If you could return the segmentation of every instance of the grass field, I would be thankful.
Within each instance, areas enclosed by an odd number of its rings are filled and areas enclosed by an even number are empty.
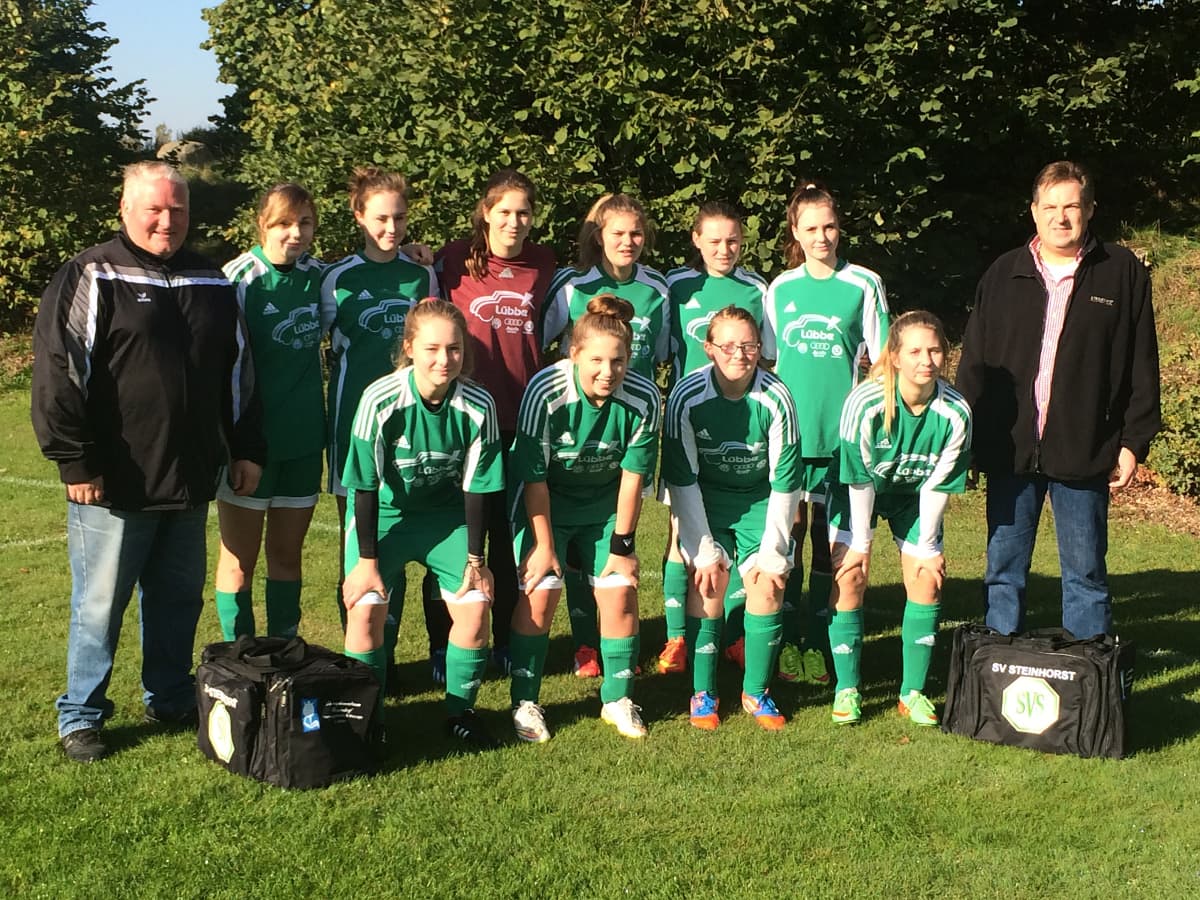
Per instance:
[[[1056,757],[981,744],[911,727],[894,715],[901,602],[895,553],[882,541],[872,571],[865,659],[865,721],[858,729],[836,730],[828,723],[828,694],[780,684],[775,692],[791,722],[781,734],[762,733],[743,714],[730,712],[717,733],[698,733],[686,723],[687,676],[645,676],[635,690],[651,732],[642,744],[624,740],[598,720],[597,684],[570,676],[568,640],[556,629],[543,695],[555,740],[543,746],[508,744],[496,752],[466,755],[441,734],[440,696],[429,683],[419,602],[410,604],[401,633],[403,699],[389,702],[385,713],[396,750],[382,774],[314,792],[285,792],[229,775],[199,755],[192,736],[158,734],[141,724],[136,618],[131,609],[111,691],[118,712],[105,731],[117,754],[90,768],[66,762],[57,746],[53,700],[62,689],[69,593],[62,490],[31,438],[27,392],[18,381],[0,391],[0,655],[4,688],[0,716],[0,894],[7,897],[512,897],[525,896],[1179,897],[1200,894],[1200,573],[1200,542],[1146,523],[1115,528],[1109,558],[1119,631],[1139,644],[1138,679],[1132,701],[1132,758],[1118,762]],[[948,515],[947,554],[952,567],[930,693],[942,700],[951,624],[977,618],[983,559],[982,496],[956,499]],[[303,632],[312,642],[340,646],[333,600],[336,522],[326,497],[310,535]],[[1035,561],[1033,618],[1055,625],[1058,590],[1052,531],[1047,521]],[[644,667],[662,643],[661,589],[652,563],[642,589]],[[479,708],[499,736],[510,737],[506,682],[492,677],[483,685]],[[639,540],[648,561],[662,543],[662,508],[651,505]],[[211,604],[201,622],[201,644],[220,637]],[[736,708],[737,680],[725,671],[721,694]]]

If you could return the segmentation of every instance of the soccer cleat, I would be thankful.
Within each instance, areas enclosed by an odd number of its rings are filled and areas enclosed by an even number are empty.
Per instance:
[[[445,685],[447,680],[446,671],[446,648],[440,648],[430,652],[431,677],[434,685]]]
[[[60,742],[66,757],[72,761],[80,763],[90,763],[98,761],[108,756],[108,749],[101,739],[99,728],[85,728],[71,732],[62,738]]]
[[[739,637],[737,641],[725,648],[724,655],[727,660],[736,664],[741,671],[745,672],[745,644],[744,637]]]
[[[490,734],[473,709],[468,709],[459,714],[451,716],[447,719],[446,728],[448,734],[468,744],[476,749],[494,749],[500,745]]]
[[[759,694],[750,694],[743,692],[741,696],[743,709],[754,716],[757,724],[764,729],[770,731],[778,731],[784,728],[786,721],[775,705],[767,690]]]
[[[830,678],[823,653],[815,648],[803,651],[802,658],[804,677],[808,683],[820,686],[829,686]]]
[[[545,722],[543,708],[535,702],[528,700],[523,700],[511,711],[517,738],[522,741],[534,743],[543,743],[550,740],[551,734]]]
[[[657,659],[657,668],[660,673],[664,674],[685,672],[687,668],[687,653],[686,638],[681,637],[668,638],[664,647]]]
[[[778,675],[783,682],[796,683],[805,681],[805,659],[799,648],[795,644],[787,643],[781,648],[778,664]]]
[[[832,708],[831,718],[834,723],[840,725],[857,724],[861,718],[861,699],[857,688],[845,688],[836,693]]]
[[[582,645],[575,651],[573,671],[576,676],[582,678],[593,678],[600,677],[601,673],[598,654],[595,649],[586,645]]]
[[[636,739],[644,738],[647,734],[647,730],[640,716],[640,707],[634,704],[630,698],[625,697],[620,699],[603,704],[601,711],[601,719],[617,728],[618,732],[625,737]]]
[[[899,715],[906,717],[915,724],[919,726],[936,726],[939,722],[935,709],[931,701],[921,692],[913,690],[899,700],[897,707]]]
[[[690,700],[690,724],[697,729],[712,731],[717,729],[719,725],[719,718],[718,713],[719,699],[705,691],[694,693]]]

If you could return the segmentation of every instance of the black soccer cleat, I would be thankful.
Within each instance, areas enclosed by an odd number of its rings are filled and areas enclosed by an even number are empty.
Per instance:
[[[486,750],[495,749],[501,746],[490,734],[474,710],[468,709],[460,714],[449,717],[446,722],[447,734],[458,739],[475,749]]]

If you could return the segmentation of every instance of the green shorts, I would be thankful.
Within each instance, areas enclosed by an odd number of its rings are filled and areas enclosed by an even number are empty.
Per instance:
[[[323,462],[323,453],[319,451],[301,457],[273,462],[269,461],[264,468],[256,491],[250,496],[239,496],[234,493],[229,482],[229,472],[227,466],[222,469],[218,484],[217,499],[237,507],[260,510],[275,508],[311,508],[316,505],[320,491]]]
[[[468,542],[467,528],[460,510],[454,515],[428,513],[408,520],[388,519],[381,510],[380,527],[377,549],[380,574],[390,597],[403,596],[406,589],[405,566],[409,561],[425,565],[437,577],[442,599],[449,604],[488,602],[486,597],[481,591],[471,591],[459,598],[456,593],[462,584],[467,563]],[[352,501],[348,506],[346,520],[345,573],[349,573],[358,560],[358,543]]]
[[[877,494],[870,526],[873,532],[880,517],[887,520],[895,542],[902,554],[915,555],[920,539],[920,497],[915,494]],[[826,505],[830,542],[847,546],[851,544],[849,490],[845,484],[831,485]],[[940,529],[936,539],[935,548],[938,554],[943,552],[942,535]]]
[[[824,503],[829,483],[829,469],[832,461],[832,457],[803,457],[801,461],[801,498],[803,502]]]
[[[555,549],[560,565],[566,566],[568,547],[572,547],[572,563],[578,562],[579,571],[587,576],[588,583],[595,587],[620,587],[629,585],[621,576],[610,576],[600,579],[610,553],[611,539],[615,529],[615,513],[604,522],[559,527],[551,524]],[[513,523],[514,547],[517,561],[521,562],[532,549],[534,542],[533,530],[528,527],[522,502],[517,509],[516,519]],[[525,586],[527,591],[537,587],[545,589],[556,589],[562,587],[561,579],[548,576],[537,586]]]

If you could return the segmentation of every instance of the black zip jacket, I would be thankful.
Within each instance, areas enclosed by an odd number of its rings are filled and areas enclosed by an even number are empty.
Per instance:
[[[183,249],[165,260],[142,251],[122,231],[114,239],[85,251],[59,269],[43,295],[35,326],[31,416],[42,453],[59,466],[61,480],[69,485],[104,476],[104,505],[121,510],[161,510],[191,508],[214,498],[218,468],[232,458],[264,463],[266,450],[250,358],[234,290],[220,270],[203,257]]]
[[[1114,244],[1098,243],[1089,235],[1076,275],[1055,359],[1049,407],[1042,437],[1037,439],[1034,393],[1048,294],[1026,244],[1001,256],[981,278],[965,333],[956,385],[974,410],[974,464],[985,472],[997,474],[1042,474],[1063,482],[1105,477],[1113,470],[1121,447],[1129,448],[1140,462],[1146,458],[1150,442],[1161,426],[1158,356],[1149,273],[1131,251]]]

